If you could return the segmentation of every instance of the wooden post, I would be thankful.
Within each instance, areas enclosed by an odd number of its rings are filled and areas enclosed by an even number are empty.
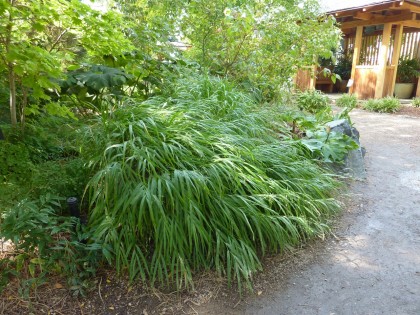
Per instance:
[[[416,97],[420,97],[420,77],[418,80],[416,92]]]
[[[358,65],[359,61],[362,43],[363,27],[364,26],[357,26],[356,30],[356,34],[354,47],[353,56],[352,66],[351,75],[351,79],[353,83],[350,87],[349,92],[351,95],[354,91],[354,83],[356,67]]]
[[[315,65],[309,69],[311,78],[310,79],[309,88],[310,90],[314,90],[316,85],[317,66]]]
[[[350,54],[349,53],[348,49],[349,45],[349,39],[348,35],[345,35],[343,39],[343,46],[344,48],[343,53],[346,55]]]
[[[392,66],[394,67],[394,71],[391,86],[389,93],[391,94],[391,97],[393,95],[395,86],[398,67],[398,63],[401,51],[402,40],[403,34],[403,27],[400,23],[396,28],[394,42],[393,47]]]
[[[387,65],[387,60],[390,43],[392,24],[388,23],[384,25],[382,41],[379,53],[378,66],[376,85],[375,92],[375,99],[381,98],[383,97],[385,82],[386,69]]]

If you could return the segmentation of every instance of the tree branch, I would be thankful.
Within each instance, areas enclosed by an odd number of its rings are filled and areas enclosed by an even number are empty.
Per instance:
[[[61,39],[65,34],[65,32],[66,34],[68,30],[66,28],[64,31],[60,33],[60,34],[54,42],[49,50],[50,54],[55,47],[60,41]]]

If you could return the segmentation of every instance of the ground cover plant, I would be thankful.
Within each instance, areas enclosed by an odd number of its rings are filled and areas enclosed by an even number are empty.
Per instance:
[[[341,97],[336,100],[336,105],[340,107],[355,108],[357,105],[357,98],[355,95],[351,94],[343,94]]]
[[[297,103],[300,109],[303,110],[307,111],[311,113],[315,113],[330,107],[329,106],[329,101],[328,96],[327,96],[320,91],[316,90],[305,90],[307,91],[300,92],[297,97]]]
[[[414,107],[420,107],[420,98],[417,97],[413,99],[412,104]]]
[[[393,113],[399,110],[401,106],[400,102],[398,99],[391,97],[384,97],[386,98],[378,99],[370,99],[366,101],[363,105],[364,109],[381,113]]]

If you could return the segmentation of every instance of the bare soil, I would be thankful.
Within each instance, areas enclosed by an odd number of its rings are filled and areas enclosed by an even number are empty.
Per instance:
[[[356,109],[351,116],[356,128],[360,131],[362,145],[368,150],[365,158],[368,175],[367,180],[350,182],[346,194],[342,196],[344,212],[334,221],[332,234],[325,239],[313,240],[299,248],[284,254],[265,258],[264,271],[256,276],[253,291],[239,295],[234,288],[229,288],[224,280],[211,273],[197,275],[195,291],[175,293],[170,289],[162,290],[151,289],[139,284],[133,285],[104,269],[98,276],[92,290],[86,298],[72,297],[66,288],[63,279],[56,278],[43,285],[26,300],[18,296],[18,283],[11,282],[0,298],[0,314],[143,314],[285,314],[335,314],[368,315],[385,314],[420,315],[420,109],[405,105],[400,112],[392,115],[372,113]]]
[[[399,115],[405,115],[413,117],[420,117],[420,107],[416,107],[409,105],[403,105],[399,111],[394,114]]]

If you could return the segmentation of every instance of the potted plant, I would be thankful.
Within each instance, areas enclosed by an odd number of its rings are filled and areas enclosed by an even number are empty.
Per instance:
[[[417,59],[401,58],[399,60],[397,74],[396,82],[394,92],[395,97],[402,99],[410,99],[413,92],[415,80],[417,78],[420,76],[420,63]]]
[[[351,75],[352,65],[352,61],[351,56],[343,54],[337,59],[337,63],[334,69],[334,73],[338,74],[341,78],[341,82],[340,80],[338,84],[337,83],[339,92],[345,93],[346,91],[347,85]]]

